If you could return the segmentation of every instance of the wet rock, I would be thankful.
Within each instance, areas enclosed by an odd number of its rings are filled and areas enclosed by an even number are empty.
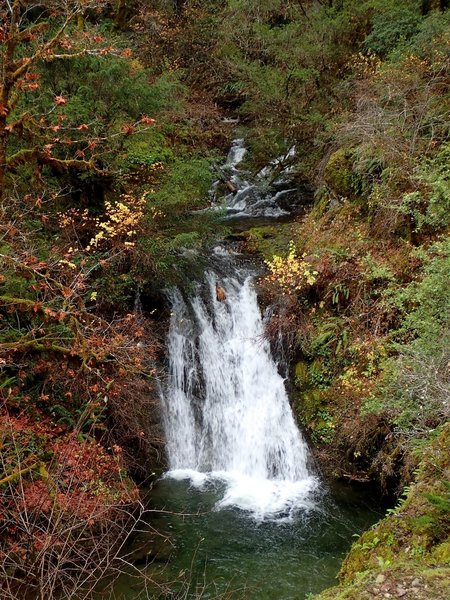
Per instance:
[[[225,291],[222,287],[217,284],[216,285],[216,295],[217,301],[222,302],[226,300],[226,295]]]

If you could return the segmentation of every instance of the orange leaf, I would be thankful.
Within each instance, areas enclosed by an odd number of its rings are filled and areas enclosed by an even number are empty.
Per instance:
[[[122,132],[126,135],[131,135],[133,134],[135,130],[134,126],[130,124],[127,124],[122,127]]]
[[[140,122],[143,124],[148,125],[152,125],[156,123],[156,120],[146,115],[145,115],[141,118]]]

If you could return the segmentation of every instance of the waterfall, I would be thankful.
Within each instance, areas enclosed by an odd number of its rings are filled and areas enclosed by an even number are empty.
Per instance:
[[[223,493],[215,508],[236,507],[249,512],[257,519],[290,517],[298,510],[311,505],[311,493],[317,484],[316,478],[307,469],[307,447],[296,425],[283,382],[264,336],[263,325],[251,274],[233,266],[233,276],[211,271],[206,274],[204,283],[188,300],[177,290],[171,294],[172,314],[168,339],[169,373],[163,396],[168,455],[170,470],[167,476],[179,479],[189,479],[192,485],[200,487],[223,485]],[[225,298],[218,299],[217,284],[224,290]]]
[[[287,215],[296,207],[309,198],[304,189],[302,192],[293,181],[293,168],[291,163],[295,155],[295,147],[291,147],[285,154],[273,160],[265,167],[255,174],[241,168],[241,164],[247,153],[244,139],[239,138],[234,140],[227,157],[226,161],[218,170],[222,175],[222,179],[215,182],[212,191],[213,207],[224,209],[228,218],[261,217],[279,218]],[[228,180],[234,188],[233,192],[224,194],[223,179]]]

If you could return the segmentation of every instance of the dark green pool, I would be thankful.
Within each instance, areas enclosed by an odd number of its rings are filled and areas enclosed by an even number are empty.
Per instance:
[[[168,511],[157,516],[157,526],[166,530],[174,543],[169,564],[163,569],[154,564],[147,566],[159,581],[171,581],[171,589],[183,598],[219,598],[274,600],[301,600],[314,593],[333,585],[343,557],[357,534],[366,529],[381,516],[383,509],[369,493],[350,486],[336,486],[332,490],[323,488],[317,492],[311,509],[286,522],[256,522],[244,513],[233,509],[214,511],[213,507],[220,494],[220,489],[199,490],[190,486],[188,482],[165,479],[158,483],[152,494],[153,508]],[[123,600],[137,599],[142,591],[139,581],[123,578],[115,588]],[[162,594],[156,590],[146,592],[149,598],[163,598]]]

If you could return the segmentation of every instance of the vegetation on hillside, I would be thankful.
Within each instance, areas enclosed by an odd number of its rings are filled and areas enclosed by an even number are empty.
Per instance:
[[[226,233],[218,217],[198,210],[207,206],[215,161],[225,152],[232,133],[222,116],[235,116],[250,146],[246,167],[255,171],[288,148],[296,147],[296,177],[315,183],[314,206],[294,222],[250,229],[242,237],[248,250],[261,253],[267,264],[267,276],[260,284],[277,308],[267,332],[284,329],[292,360],[296,410],[314,445],[317,458],[329,476],[376,483],[385,491],[398,493],[417,478],[398,510],[356,543],[342,570],[341,598],[362,598],[371,587],[412,585],[421,558],[420,582],[430,586],[423,597],[440,597],[439,586],[448,572],[448,462],[440,451],[448,442],[449,395],[450,139],[450,11],[446,0],[421,0],[181,1],[8,0],[0,2],[0,533],[0,589],[6,598],[51,598],[120,571],[123,543],[142,511],[137,485],[162,462],[155,378],[165,318],[162,290],[170,284],[189,281],[204,268],[202,256],[209,243]],[[94,561],[101,570],[84,569]]]

